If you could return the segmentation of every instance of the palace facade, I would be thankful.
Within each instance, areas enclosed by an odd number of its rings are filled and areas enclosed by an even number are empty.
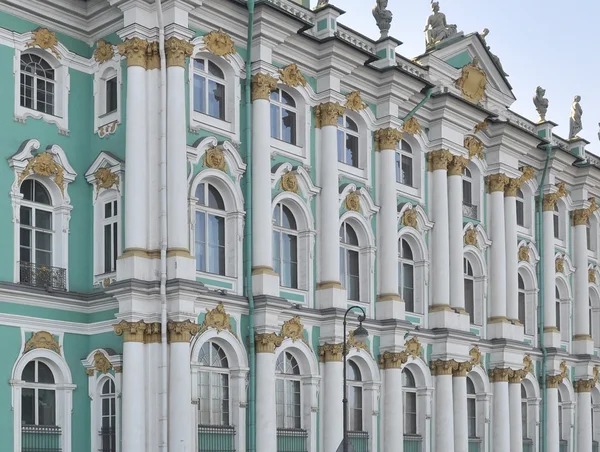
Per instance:
[[[585,138],[556,136],[541,87],[535,102],[541,117],[528,120],[509,109],[515,98],[498,57],[488,51],[484,34],[459,32],[440,19],[439,5],[434,3],[424,53],[412,60],[395,52],[400,42],[386,33],[392,16],[381,1],[373,11],[383,37],[373,40],[343,25],[343,11],[325,0],[312,10],[305,0],[163,0],[4,0],[0,6],[1,152],[0,195],[0,342],[0,435],[3,451],[26,452],[245,452],[335,452],[343,439],[343,343],[347,346],[349,438],[355,452],[593,452],[600,442],[600,270],[600,216],[594,199],[600,197],[600,159],[586,151]],[[362,309],[369,338],[361,342],[353,336]]]

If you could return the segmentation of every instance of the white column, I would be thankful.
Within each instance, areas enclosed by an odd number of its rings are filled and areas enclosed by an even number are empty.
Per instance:
[[[510,431],[510,452],[522,452],[523,448],[522,408],[521,387],[521,382],[522,376],[520,373],[509,377],[509,389]]]
[[[575,383],[575,391],[577,395],[576,429],[576,436],[577,452],[592,452],[592,423],[591,412],[592,408],[591,397],[591,390],[595,385],[594,379],[590,380],[580,380]]]
[[[453,390],[454,430],[454,452],[468,452],[468,422],[466,376],[469,367],[469,363],[460,363],[458,369],[454,372],[452,380]]]
[[[510,429],[509,418],[510,414],[509,407],[509,392],[508,383],[509,369],[497,368],[491,371],[490,379],[493,383],[492,389],[493,391],[493,397],[492,430],[493,434],[492,439],[492,451],[510,451]]]
[[[324,428],[323,451],[336,451],[343,439],[343,373],[342,350],[342,344],[327,344],[323,346],[325,366],[325,374],[323,382],[324,401],[323,410],[323,421],[322,428]]]
[[[555,203],[548,203],[545,201],[543,207],[543,243],[544,251],[541,257],[543,261],[544,275],[544,325],[545,345],[551,347],[559,347],[560,343],[560,336],[556,327],[555,302],[556,304],[555,292],[556,282],[555,257],[554,248],[555,244],[553,219],[554,215],[554,207]]]
[[[118,336],[123,336],[123,373],[122,396],[122,450],[130,452],[146,452],[146,387],[143,373],[145,369],[144,336],[147,325],[143,321],[135,322],[122,321],[113,327]]]
[[[148,122],[147,165],[148,170],[147,187],[148,196],[146,200],[148,207],[148,237],[147,250],[158,250],[160,247],[160,206],[158,202],[160,185],[160,93],[160,58],[158,52],[158,42],[150,42],[148,52],[146,77],[147,75],[147,108]]]
[[[168,439],[170,452],[184,452],[191,451],[194,446],[191,442],[193,430],[194,419],[190,414],[192,401],[191,388],[190,345],[191,337],[197,333],[198,325],[189,321],[177,322],[168,321],[169,358],[169,381],[168,388],[169,406],[168,410],[169,416],[169,432]]]
[[[382,399],[384,419],[383,434],[383,452],[403,452],[403,446],[404,425],[403,414],[402,365],[405,360],[404,356],[400,353],[392,353],[388,352],[383,354],[384,362],[384,372],[385,382],[384,391]]]
[[[160,392],[161,376],[160,371],[161,349],[161,344],[160,323],[155,322],[148,324],[144,338],[146,357],[146,369],[145,373],[146,389],[146,426],[147,450],[158,450],[160,438],[160,421],[161,403]]]
[[[387,128],[376,131],[376,141],[379,152],[379,186],[378,184],[380,206],[379,221],[379,276],[379,290],[377,310],[377,315],[379,319],[391,318],[404,319],[404,306],[399,295],[398,266],[398,222],[395,159],[397,145],[402,136],[399,130],[392,128]]]
[[[591,331],[589,331],[589,298],[587,228],[590,212],[586,209],[581,209],[573,211],[573,244],[575,272],[573,283],[574,295],[573,354],[593,354],[593,343],[591,339]]]
[[[276,335],[268,333],[256,336],[256,409],[256,451],[273,452],[277,452],[277,430],[275,384],[275,359]]]
[[[437,360],[432,363],[433,372],[436,376],[435,381],[435,408],[434,412],[435,420],[435,452],[454,452],[454,442],[453,387],[453,379],[452,375],[453,371],[457,369],[457,363],[454,361],[447,361]]]
[[[547,440],[546,447],[546,452],[559,452],[559,444],[560,438],[559,427],[558,384],[553,384],[548,381],[547,392],[547,420],[546,436]],[[554,377],[548,377],[549,380]]]
[[[464,294],[463,253],[464,242],[463,235],[463,223],[462,204],[463,200],[462,183],[462,175],[463,169],[468,165],[468,160],[460,156],[454,156],[448,167],[448,176],[447,180],[448,196],[449,243],[449,261],[450,289],[450,306],[463,310],[465,309]]]
[[[506,284],[507,292],[506,296],[507,314],[508,319],[512,321],[518,320],[518,254],[517,231],[516,204],[516,191],[520,185],[515,183],[520,179],[510,179],[505,191],[504,202],[505,236],[506,276]]]

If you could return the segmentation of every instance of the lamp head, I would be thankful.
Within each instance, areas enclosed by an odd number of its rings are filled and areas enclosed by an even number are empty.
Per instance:
[[[356,342],[360,343],[364,343],[367,339],[369,335],[368,331],[362,326],[362,322],[361,322],[354,332],[353,336]]]

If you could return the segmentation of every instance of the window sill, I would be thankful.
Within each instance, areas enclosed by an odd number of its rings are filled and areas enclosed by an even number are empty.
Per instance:
[[[365,169],[357,168],[339,161],[338,162],[338,171],[353,178],[358,178],[363,181],[368,179],[367,171]]]
[[[15,112],[14,118],[16,122],[22,123],[24,124],[29,117],[36,119],[41,119],[47,123],[56,125],[59,131],[59,134],[67,136],[69,134],[68,127],[67,119],[57,115],[53,115],[35,110],[30,109],[22,106],[17,106]]]
[[[117,274],[115,270],[114,272],[99,274],[95,274],[94,279],[93,286],[96,288],[106,288],[116,281]]]
[[[220,291],[226,293],[237,293],[238,286],[238,282],[235,277],[225,276],[213,273],[206,272],[196,271],[196,280],[203,283],[206,287],[215,291]]]
[[[282,155],[291,157],[296,159],[300,158],[305,165],[308,161],[308,158],[305,154],[305,148],[298,145],[294,145],[279,139],[271,137],[270,141],[270,145],[272,149],[274,149],[276,153],[281,153]]]
[[[410,185],[405,185],[399,182],[396,182],[396,188],[397,192],[399,192],[403,194],[406,194],[415,198],[419,198],[420,197],[419,190],[417,187],[409,186]]]
[[[204,130],[224,135],[228,138],[232,139],[236,134],[232,123],[209,115],[194,111],[193,110],[190,121],[190,132],[197,134],[201,131]]]
[[[280,285],[279,290],[279,296],[285,299],[292,304],[301,303],[305,304],[308,300],[308,291],[302,289],[285,287]]]

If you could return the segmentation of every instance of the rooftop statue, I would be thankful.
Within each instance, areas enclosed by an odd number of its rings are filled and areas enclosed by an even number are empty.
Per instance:
[[[544,122],[546,119],[546,114],[548,109],[549,101],[544,96],[547,91],[540,86],[536,87],[536,93],[533,99],[533,102],[540,117],[540,122]]]
[[[506,77],[510,76],[505,72],[498,56],[491,52],[490,48],[487,44],[486,40],[486,36],[490,33],[488,28],[484,28],[480,35],[482,38],[485,46],[492,59],[501,72],[505,77]]]
[[[432,13],[427,20],[426,26],[424,30],[426,38],[426,48],[428,49],[432,48],[436,44],[444,40],[457,34],[457,26],[453,24],[448,25],[446,21],[446,17],[444,13],[439,12],[439,2],[435,1],[431,1]]]
[[[317,4],[316,9],[323,7],[329,4],[329,0],[319,0]]]
[[[569,139],[577,138],[578,134],[582,129],[582,117],[583,111],[580,105],[581,97],[579,96],[575,96],[572,106],[571,112],[570,123]]]
[[[392,12],[387,9],[388,4],[388,0],[377,0],[375,6],[372,11],[374,17],[377,25],[380,30],[381,34],[381,38],[389,37],[388,36],[393,16]]]

